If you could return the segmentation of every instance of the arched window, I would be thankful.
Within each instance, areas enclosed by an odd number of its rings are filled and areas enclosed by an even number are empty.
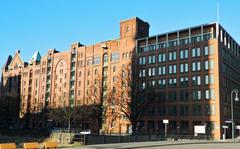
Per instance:
[[[117,68],[115,65],[113,68],[113,72],[116,72]]]
[[[98,69],[95,69],[95,75],[99,74],[98,73]]]
[[[125,57],[125,53],[122,53],[122,59],[126,58]]]
[[[81,71],[79,71],[79,77],[81,77]]]
[[[132,52],[129,52],[129,57],[131,57],[132,56]]]

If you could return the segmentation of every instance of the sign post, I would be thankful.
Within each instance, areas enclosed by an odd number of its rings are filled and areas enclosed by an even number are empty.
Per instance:
[[[222,126],[224,130],[223,138],[224,142],[226,138],[226,129],[229,127],[225,125]]]
[[[238,131],[240,137],[240,125],[237,125],[236,128]]]
[[[194,128],[194,133],[196,137],[198,134],[206,134],[206,125],[195,125]]]
[[[167,125],[169,122],[169,120],[165,119],[164,118],[163,122],[165,125],[165,139],[167,136]]]

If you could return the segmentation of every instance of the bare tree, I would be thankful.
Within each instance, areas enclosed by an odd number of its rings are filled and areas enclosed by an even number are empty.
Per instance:
[[[59,123],[63,123],[67,122],[67,129],[69,133],[71,130],[71,124],[74,119],[74,118],[78,116],[80,112],[80,110],[79,108],[75,106],[71,106],[70,101],[65,99],[68,99],[64,96],[66,95],[61,95],[59,103],[59,105],[54,105],[54,107],[50,109],[49,110],[49,118]]]
[[[127,64],[129,65],[124,65],[126,66],[122,68],[122,72],[118,77],[118,78],[117,82],[114,88],[114,96],[113,100],[109,100],[109,101],[115,108],[115,112],[119,113],[121,115],[125,116],[130,122],[132,126],[132,133],[135,134],[137,130],[137,125],[139,121],[143,118],[145,112],[151,101],[150,99],[153,98],[154,94],[149,94],[146,90],[139,88],[136,82],[131,78],[133,78],[132,73],[132,69],[131,64]]]
[[[88,102],[88,110],[86,111],[88,116],[97,121],[97,130],[100,131],[100,129],[104,129],[103,126],[103,125],[105,122],[107,115],[106,115],[109,105],[108,99],[112,98],[113,95],[111,90],[108,89],[103,87],[100,77],[97,77],[94,81],[90,87],[88,91],[89,91],[87,96],[86,99]],[[103,91],[106,90],[107,90],[107,95],[103,95]]]

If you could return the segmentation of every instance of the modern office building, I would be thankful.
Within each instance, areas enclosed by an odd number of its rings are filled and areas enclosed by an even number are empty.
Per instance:
[[[23,117],[26,112],[36,112],[44,108],[46,109],[60,106],[62,98],[66,99],[64,102],[72,106],[79,106],[91,104],[87,97],[92,85],[99,79],[103,87],[102,92],[103,97],[107,94],[107,90],[113,87],[118,73],[121,73],[123,67],[128,64],[133,64],[133,79],[141,90],[150,89],[156,93],[155,99],[147,109],[142,120],[138,124],[138,130],[142,132],[163,133],[164,131],[163,119],[169,119],[168,129],[168,133],[194,135],[194,125],[206,125],[207,134],[211,135],[216,139],[220,139],[223,132],[222,125],[229,125],[228,134],[230,136],[230,124],[225,124],[225,121],[230,120],[231,110],[230,101],[230,93],[233,88],[239,88],[240,84],[240,63],[239,59],[240,55],[240,48],[236,41],[230,36],[222,26],[217,23],[205,24],[153,36],[149,36],[149,24],[137,18],[121,21],[120,26],[120,35],[119,39],[110,40],[91,45],[86,46],[79,43],[72,44],[69,50],[64,52],[59,52],[54,49],[48,51],[47,55],[41,57],[37,51],[28,63],[24,62],[20,56],[20,51],[17,51],[13,58],[9,57],[2,70],[2,94],[11,95],[21,97],[20,110],[20,116]],[[130,125],[128,121],[120,118],[116,120],[109,117],[105,125],[109,127],[110,133],[125,133],[129,132]],[[240,102],[234,104],[234,116],[236,124],[240,124]],[[44,122],[39,122],[33,118],[30,124],[32,128],[42,126]],[[86,121],[83,128],[93,129],[90,121]]]
[[[223,132],[222,125],[228,125],[228,136],[231,136],[231,124],[225,122],[231,120],[231,91],[235,88],[240,88],[240,48],[236,41],[228,34],[224,28],[217,23],[211,23],[183,29],[149,37],[137,39],[136,43],[137,47],[135,57],[135,62],[137,70],[136,80],[138,81],[139,87],[143,89],[147,88],[151,88],[155,90],[157,94],[155,100],[148,110],[144,119],[140,126],[145,126],[145,130],[154,132],[158,131],[163,132],[164,128],[163,119],[169,120],[168,129],[168,133],[185,134],[194,134],[194,125],[206,125],[206,134],[211,134],[215,138],[220,139]],[[234,105],[234,116],[236,124],[240,124],[240,103],[235,102]]]

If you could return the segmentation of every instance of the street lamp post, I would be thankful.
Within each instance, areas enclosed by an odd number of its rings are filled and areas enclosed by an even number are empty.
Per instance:
[[[233,99],[233,93],[235,93],[236,94],[235,101],[238,101],[239,100],[238,95],[238,89],[233,89],[231,92],[231,112],[232,126],[232,138],[234,141],[234,134],[235,130],[234,125],[234,114]]]

